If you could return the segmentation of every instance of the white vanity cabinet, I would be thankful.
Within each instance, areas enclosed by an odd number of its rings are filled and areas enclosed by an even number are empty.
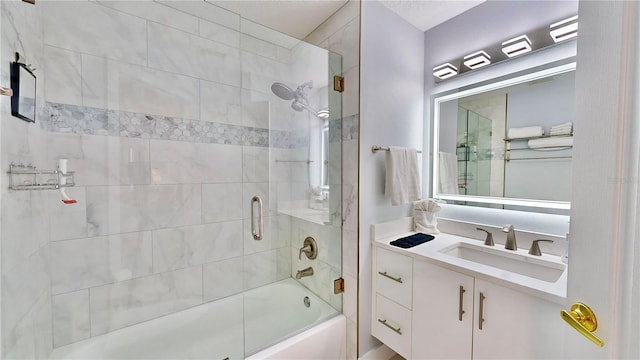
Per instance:
[[[561,357],[563,330],[558,325],[560,305],[499,285],[422,261],[415,261],[414,266],[412,353],[412,359],[474,359],[557,358]]]

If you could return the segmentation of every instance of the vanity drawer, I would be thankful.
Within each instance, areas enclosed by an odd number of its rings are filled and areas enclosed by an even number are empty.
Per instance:
[[[403,307],[379,294],[376,294],[376,315],[373,321],[372,327],[375,328],[375,336],[381,341],[399,354],[407,359],[411,358],[411,336],[412,320],[411,311]]]
[[[413,258],[403,255],[381,248],[377,248],[377,261],[376,265],[377,287],[376,291],[388,298],[410,309],[412,308],[412,285],[413,273],[412,268]]]

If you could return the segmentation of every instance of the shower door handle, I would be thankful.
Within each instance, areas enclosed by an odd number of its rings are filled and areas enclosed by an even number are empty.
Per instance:
[[[251,200],[251,229],[254,240],[262,240],[263,236],[263,206],[262,199],[256,195]],[[257,204],[258,212],[258,228],[256,232],[255,215],[255,204]]]

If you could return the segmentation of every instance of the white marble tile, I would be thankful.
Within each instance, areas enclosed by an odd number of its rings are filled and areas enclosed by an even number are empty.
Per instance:
[[[242,116],[241,93],[240,88],[209,81],[200,80],[200,119],[205,121],[237,125],[242,125]]]
[[[229,259],[203,265],[204,302],[208,302],[232,295],[243,291],[243,257]]]
[[[95,236],[183,226],[199,224],[201,220],[201,211],[202,197],[200,185],[184,184],[186,185],[171,185],[91,187],[87,188],[87,212],[88,232],[90,236]]]
[[[244,289],[247,290],[262,286],[273,282],[276,280],[277,270],[277,255],[275,250],[272,250],[244,256]]]
[[[207,263],[242,256],[242,220],[224,222],[169,229],[158,230],[153,232],[153,265],[155,273],[163,272]]]
[[[90,330],[90,314],[89,289],[58,295],[52,297],[53,329],[53,341],[54,347],[58,347],[91,337]]]
[[[251,200],[243,198],[243,187],[241,183],[221,183],[219,184],[203,184],[202,187],[203,202],[202,206],[203,216],[203,223],[207,223],[243,219],[243,203]]]
[[[357,276],[358,272],[358,245],[357,230],[349,230],[343,229],[342,248],[342,267],[343,273],[352,276]]]
[[[347,71],[359,65],[359,50],[358,52],[360,32],[359,18],[355,18],[348,23],[338,31],[332,34],[329,38],[329,50],[342,55],[342,65],[343,71]]]
[[[240,46],[240,32],[236,30],[208,21],[201,19],[199,21],[199,35],[205,38],[234,47],[239,48]]]
[[[341,276],[341,273],[324,262],[315,260],[310,260],[303,256],[302,260],[298,260],[298,249],[292,246],[292,277],[295,277],[297,271],[308,267],[312,267],[314,271],[314,275],[298,279],[298,281],[308,288],[328,303],[332,303],[333,291],[333,283],[335,279]]]
[[[46,293],[48,296],[49,282],[49,264],[48,247],[43,247],[28,258],[18,264],[9,272],[2,274],[1,282],[2,286],[2,309],[10,309],[10,311],[3,311],[1,325],[3,349],[7,349],[17,342],[20,337],[20,325],[33,309],[41,295]],[[31,342],[31,346],[33,349],[33,342]],[[31,328],[31,324],[27,325]]]
[[[343,279],[345,280],[345,290],[343,298],[343,312],[349,321],[357,321],[357,314],[358,292],[358,286],[356,277],[349,275],[343,275]]]
[[[33,310],[32,315],[34,329],[35,353],[35,359],[48,359],[53,347],[52,311],[52,303],[51,294],[46,290],[40,297]]]
[[[10,341],[2,339],[7,342],[3,344],[3,351],[2,358],[7,359],[36,359],[35,346],[35,337],[32,320],[30,316],[25,316],[17,325],[12,332]],[[3,332],[3,338],[8,337],[6,332]]]
[[[343,203],[342,207],[343,225],[343,229],[349,230],[356,231],[358,227],[358,208],[357,210],[358,202],[358,194],[357,185],[343,184]]]
[[[279,60],[278,57],[278,46],[269,42],[260,39],[246,34],[241,34],[241,48],[246,51],[265,57],[275,60]]]
[[[240,52],[238,48],[219,43],[155,23],[148,23],[149,67],[171,72],[174,72],[198,78],[236,86],[240,86]]]
[[[265,93],[270,93],[271,84],[275,82],[283,82],[291,85],[294,89],[298,85],[293,85],[295,82],[292,76],[290,65],[258,55],[252,53],[247,51],[242,51],[242,85],[243,89],[248,89],[258,91]]]
[[[99,1],[99,4],[109,7],[116,10],[136,16],[195,34],[198,34],[198,18],[172,8],[153,1]]]
[[[83,95],[83,105],[98,108],[106,108],[155,115],[160,115],[194,119],[199,119],[199,107],[198,80],[190,77],[123,63],[107,60],[93,56],[82,55]]]
[[[343,75],[345,79],[345,90],[342,94],[342,113],[344,117],[358,114],[360,102],[359,101],[359,68],[360,67],[356,66],[344,72]]]
[[[82,105],[81,59],[80,53],[49,46],[45,46],[44,51],[45,63],[44,76],[45,88],[44,99],[47,101],[67,104]]]
[[[237,182],[241,180],[241,172],[242,146],[227,145],[158,140],[151,140],[151,159],[152,183],[157,184]]]
[[[357,339],[358,330],[357,321],[349,320],[348,318],[347,323],[347,355],[346,359],[357,359],[358,357],[357,348],[358,344]]]
[[[55,133],[50,133],[48,137],[48,144],[49,154],[52,163],[56,163],[57,159],[65,158],[69,159],[68,166],[70,171],[75,171],[75,181],[78,186],[98,185],[150,184],[149,144],[149,140],[120,137]]]
[[[270,102],[271,96],[257,91],[242,90],[241,96],[242,98],[242,124],[245,126],[269,129],[270,111]],[[270,83],[266,89],[270,89]]]
[[[276,251],[277,263],[276,276],[276,280],[282,280],[291,277],[291,265],[292,261],[291,256],[291,248],[287,246],[287,247],[278,248]]]
[[[42,206],[46,199],[44,192],[15,191],[11,191],[2,195],[2,269],[3,273],[7,273],[17,265],[22,262],[38,250],[38,249],[49,241],[49,231],[48,226],[49,222],[46,213],[46,207]]]
[[[272,227],[272,217],[268,216],[263,218],[263,235],[261,240],[256,240],[254,239],[251,227],[251,220],[247,219],[243,220],[243,240],[244,244],[243,249],[243,253],[246,255],[270,250],[274,248],[273,245],[271,233]],[[256,221],[256,232],[258,226]]]
[[[45,44],[93,55],[100,56],[135,64],[146,65],[147,57],[146,21],[138,17],[122,13],[93,2],[74,1],[72,2],[44,2],[44,38]]]
[[[90,289],[91,325],[91,335],[94,336],[191,307],[202,303],[202,267],[193,267],[154,275]]]
[[[82,239],[51,242],[51,260],[52,264],[51,279],[52,294],[58,294],[78,290],[143,276],[152,273],[152,241],[151,232],[138,232]]]
[[[70,187],[66,189],[66,194],[71,198],[77,201],[77,203],[71,204],[66,204],[62,202],[62,197],[58,191],[51,191],[47,192],[48,197],[47,202],[47,208],[49,215],[50,239],[57,240],[81,238],[87,237],[87,199],[84,187]]]
[[[240,16],[237,14],[207,2],[199,1],[177,1],[159,1],[160,3],[185,12],[206,20],[222,25],[231,29],[238,30],[240,29]]]
[[[341,29],[344,26],[360,15],[360,1],[356,1],[352,0],[347,2],[346,4],[324,22],[304,39],[306,42],[323,47],[322,42],[328,39],[328,37]]]
[[[267,182],[270,178],[270,148],[262,147],[257,147],[243,146],[242,151],[243,181],[246,182]]]
[[[303,41],[278,31],[245,18],[241,18],[241,29],[242,33],[253,37],[287,49],[290,49]]]
[[[279,248],[291,246],[291,232],[291,217],[287,215],[280,215],[276,216],[271,217],[272,230],[271,228],[272,244],[273,248]]]

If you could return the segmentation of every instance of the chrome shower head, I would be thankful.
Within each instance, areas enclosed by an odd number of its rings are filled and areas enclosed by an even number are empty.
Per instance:
[[[280,98],[284,100],[292,100],[296,97],[295,94],[294,90],[293,90],[285,84],[277,82],[271,85],[271,89],[274,94]]]

